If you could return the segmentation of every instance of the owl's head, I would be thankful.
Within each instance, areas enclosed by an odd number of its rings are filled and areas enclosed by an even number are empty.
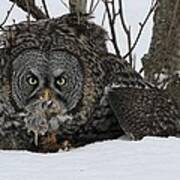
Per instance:
[[[56,51],[44,52],[33,50],[27,50],[19,55],[14,61],[12,67],[12,95],[16,103],[19,108],[30,108],[32,103],[33,104],[38,101],[48,102],[51,101],[51,103],[46,103],[53,106],[53,104],[58,107],[61,113],[65,111],[71,111],[76,105],[81,97],[82,93],[83,75],[81,67],[78,59],[69,53],[64,51]]]
[[[99,27],[88,22],[83,27],[83,32],[81,26],[74,24],[69,16],[60,18],[44,20],[28,23],[24,22],[11,26],[6,32],[6,38],[4,52],[4,58],[3,62],[6,62],[3,68],[3,83],[7,85],[8,91],[7,95],[12,106],[15,110],[15,118],[18,117],[22,122],[23,129],[25,123],[27,130],[34,132],[35,136],[51,133],[51,130],[67,136],[70,132],[70,137],[89,121],[104,91],[104,82],[105,74],[102,68],[100,52],[106,52],[105,39],[105,31]],[[100,31],[103,38],[98,35]]]
[[[39,129],[41,126],[45,128],[44,126],[55,117],[59,116],[60,117],[65,116],[75,108],[82,97],[83,81],[83,74],[81,65],[77,58],[71,54],[66,51],[54,50],[47,52],[31,49],[33,50],[26,50],[16,57],[12,64],[12,89],[11,91],[13,100],[19,109],[23,109],[30,113],[31,118],[28,126],[29,130],[38,131],[43,134],[47,129]]]

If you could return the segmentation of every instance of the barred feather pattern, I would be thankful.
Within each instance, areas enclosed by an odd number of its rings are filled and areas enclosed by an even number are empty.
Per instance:
[[[146,89],[146,90],[135,88],[114,88],[109,91],[108,97],[109,95],[109,101],[112,108],[118,119],[120,125],[123,130],[131,139],[135,140],[139,140],[146,136],[162,136],[166,137],[171,136],[178,136],[180,132],[180,119],[179,108],[175,100],[168,95],[166,91],[162,90],[154,89]]]
[[[8,27],[5,34],[6,38],[5,44],[1,54],[1,81],[2,87],[7,86],[9,93],[3,87],[0,96],[0,110],[1,114],[0,119],[0,129],[2,129],[0,135],[0,148],[5,149],[24,149],[47,152],[50,151],[56,151],[60,148],[63,148],[63,143],[68,140],[72,146],[79,146],[93,141],[116,138],[124,134],[124,130],[121,126],[117,119],[119,119],[113,111],[110,103],[107,89],[111,89],[115,86],[123,88],[137,88],[143,92],[147,89],[152,89],[151,85],[143,80],[143,79],[126,61],[115,56],[107,52],[106,45],[106,33],[101,27],[89,22],[84,22],[84,24],[78,24],[76,18],[71,15],[66,15],[57,19],[43,20],[29,23],[25,22]],[[26,52],[33,52],[38,50],[41,55],[51,51],[58,51],[73,56],[77,60],[82,72],[80,72],[83,76],[83,83],[82,96],[78,98],[78,102],[73,109],[62,117],[62,115],[57,115],[46,122],[48,127],[44,135],[40,134],[36,134],[36,142],[35,144],[33,134],[28,132],[29,125],[33,123],[32,119],[38,119],[34,112],[27,112],[27,109],[19,108],[13,94],[12,89],[13,82],[12,81],[14,61],[21,55]],[[4,112],[11,106],[13,110],[5,114]],[[10,129],[3,124],[11,122]],[[118,94],[124,94],[129,95],[129,90]],[[51,126],[55,127],[55,132],[52,132]],[[38,111],[42,111],[41,107],[37,106]],[[36,126],[40,125],[36,121]],[[7,142],[3,143],[5,138]],[[37,144],[37,138],[40,138]],[[130,108],[129,112],[133,112]],[[26,125],[30,120],[30,124]],[[129,103],[126,108],[129,108]]]

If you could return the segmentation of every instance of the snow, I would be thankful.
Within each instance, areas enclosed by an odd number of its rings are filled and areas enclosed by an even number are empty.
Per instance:
[[[50,154],[41,154],[22,151],[0,151],[0,180],[41,180],[39,179],[48,180],[58,180],[62,179],[67,180],[129,180],[167,180],[171,179],[175,180],[179,180],[180,172],[180,152],[179,154],[180,144],[178,138],[165,138],[147,137],[140,141],[127,141],[120,139],[109,141],[99,142],[75,149],[68,152],[59,151],[58,153]]]

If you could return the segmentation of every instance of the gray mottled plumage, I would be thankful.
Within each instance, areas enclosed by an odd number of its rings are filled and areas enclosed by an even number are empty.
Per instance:
[[[6,122],[10,122],[10,129],[13,129],[13,122],[17,121],[21,123],[16,130],[16,134],[11,134],[12,138],[7,138],[7,143],[3,140],[7,133],[6,128],[2,130],[1,148],[6,149],[16,148],[21,149],[27,149],[41,151],[54,151],[61,147],[62,142],[68,139],[74,146],[97,140],[117,137],[122,133],[120,128],[114,118],[110,118],[112,112],[106,102],[101,102],[107,82],[105,77],[108,69],[104,70],[103,65],[106,60],[107,52],[105,43],[106,39],[106,32],[102,29],[92,23],[85,22],[81,25],[77,24],[76,18],[70,15],[56,19],[48,20],[44,20],[37,22],[33,22],[29,25],[26,23],[21,23],[10,27],[6,34],[5,46],[2,50],[1,57],[5,63],[1,63],[2,86],[1,95],[8,98],[0,103],[0,107],[8,103],[7,107],[12,107],[13,111],[2,115],[5,116]],[[59,88],[56,80],[62,75],[67,84]],[[33,85],[38,79],[38,83],[33,86],[29,85],[29,81]],[[62,83],[60,79],[59,83]]]
[[[108,90],[118,86],[130,88],[137,88],[143,92],[152,87],[142,79],[140,75],[134,71],[126,61],[108,53],[106,47],[106,32],[100,27],[92,23],[84,21],[82,25],[78,23],[77,18],[71,15],[67,15],[60,18],[35,22],[29,24],[25,22],[9,27],[5,34],[6,38],[4,47],[1,51],[1,60],[0,69],[2,70],[0,74],[1,79],[0,100],[0,149],[26,149],[36,151],[53,151],[71,146],[79,146],[93,141],[116,138],[123,134],[126,129],[121,128],[121,121],[118,122],[119,116],[115,112],[119,109],[109,104]],[[139,121],[134,120],[135,126]],[[118,93],[117,100],[121,97]],[[140,102],[139,106],[143,105]],[[134,116],[129,121],[133,120]],[[132,104],[135,103],[133,99]],[[130,95],[128,91],[126,93]]]
[[[145,136],[163,136],[167,137],[171,135],[172,136],[178,136],[180,131],[180,119],[179,108],[175,100],[170,97],[164,90],[153,89],[149,89],[143,90],[145,89],[118,87],[120,88],[112,88],[108,94],[109,98],[109,102],[115,114],[118,119],[120,125],[123,130],[131,139],[136,140],[142,139]]]

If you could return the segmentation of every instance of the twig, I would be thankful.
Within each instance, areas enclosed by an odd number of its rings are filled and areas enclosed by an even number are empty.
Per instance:
[[[112,8],[113,20],[115,24],[116,16],[115,5],[115,1],[113,0],[112,1],[111,3],[112,7],[111,5]]]
[[[29,1],[27,0],[25,0],[26,5],[27,9],[27,13],[28,13],[27,17],[28,27],[30,27],[30,10]]]
[[[94,6],[94,0],[91,0],[90,6],[89,9],[89,13],[91,13]]]
[[[33,0],[28,0],[29,6],[29,10],[31,15],[37,20],[41,19],[45,19],[49,17],[45,16],[47,15],[43,13],[42,10],[35,5],[35,1]],[[8,0],[14,3],[16,3],[17,6],[26,12],[28,12],[28,8],[26,4],[26,1],[24,0]]]
[[[45,12],[47,17],[50,18],[47,6],[45,0],[42,0],[42,2],[44,9]]]
[[[119,0],[119,12],[121,23],[126,34],[130,33],[129,32],[129,31],[125,22],[123,13],[122,0]]]
[[[0,29],[3,30],[4,30],[3,25],[5,24],[9,17],[15,5],[15,4],[14,2],[8,11],[7,10],[7,15],[5,17],[3,21],[0,25]]]
[[[132,44],[131,48],[128,53],[123,56],[123,58],[127,58],[132,52],[136,46],[140,38],[145,26],[151,15],[154,11],[156,8],[158,4],[157,0],[156,2],[150,9],[148,13],[143,22],[144,23],[139,23],[140,27],[140,29],[135,40],[133,46]]]
[[[109,7],[108,3],[111,3],[112,9],[114,8],[114,4],[113,1],[102,0],[104,1],[102,2],[104,2],[108,17],[109,24],[112,38],[111,41],[113,44],[115,51],[118,57],[119,56],[121,59],[121,55],[120,50],[118,46],[116,34],[115,29],[114,25],[115,27],[115,24],[116,14],[114,14],[112,15],[110,10]]]
[[[69,6],[62,0],[59,1],[65,6],[63,7],[66,7],[69,11]]]
[[[151,0],[151,7],[153,7],[153,5],[158,1],[156,0]]]
[[[136,54],[133,54],[132,63],[132,67],[135,71],[136,69],[136,65],[137,59]]]
[[[106,16],[107,12],[108,11],[104,11],[102,20],[101,25],[104,26]]]
[[[128,50],[130,51],[132,45],[131,44],[132,42],[131,38],[132,40],[131,35],[131,26],[129,26],[129,28],[127,36],[128,46]],[[132,51],[129,55],[129,61],[131,66],[133,67],[133,58]]]
[[[98,1],[94,4],[96,5],[93,5],[91,8],[90,6],[89,14],[93,14],[95,11],[97,7],[100,2],[100,0],[96,0]],[[93,0],[92,1],[93,3]]]
[[[119,0],[119,10],[118,15],[119,13],[121,23],[124,31],[126,35],[128,44],[128,49],[129,53],[131,49],[131,29],[130,25],[128,29],[124,18],[124,16],[122,4],[122,0]],[[129,61],[131,66],[133,66],[133,61],[132,52],[128,54],[129,58]]]

